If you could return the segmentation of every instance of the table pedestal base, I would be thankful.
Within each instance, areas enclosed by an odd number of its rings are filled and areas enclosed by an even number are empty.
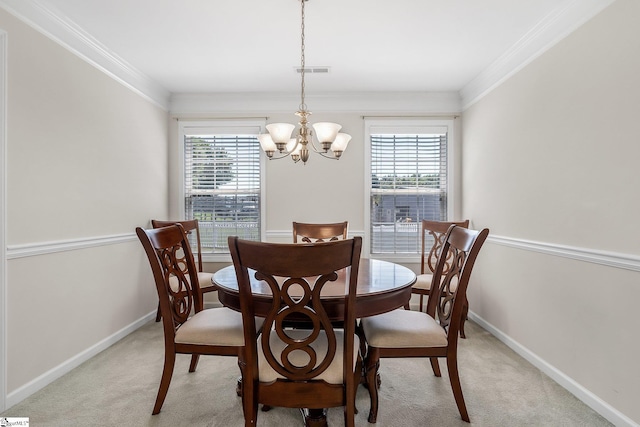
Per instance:
[[[305,427],[327,427],[326,409],[301,409],[301,411],[305,425]]]

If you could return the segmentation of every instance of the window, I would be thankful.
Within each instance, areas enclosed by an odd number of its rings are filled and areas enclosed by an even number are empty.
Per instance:
[[[412,256],[420,252],[420,223],[422,219],[439,220],[447,220],[450,209],[449,189],[449,140],[452,121],[406,121],[371,121],[366,123],[368,148],[368,171],[369,189],[368,193],[369,215],[368,221],[369,237],[369,251],[372,256]]]
[[[236,235],[244,239],[261,241],[261,214],[262,210],[261,159],[260,147],[257,137],[262,127],[259,123],[238,123],[228,124],[220,123],[206,124],[195,122],[181,124],[180,129],[181,150],[183,157],[184,172],[183,177],[184,204],[181,208],[186,219],[198,219],[199,223],[203,255],[212,254],[228,254],[227,236]]]

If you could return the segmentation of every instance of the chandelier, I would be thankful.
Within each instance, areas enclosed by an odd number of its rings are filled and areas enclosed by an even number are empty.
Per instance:
[[[274,123],[266,125],[267,133],[258,135],[261,147],[269,159],[278,159],[289,157],[296,163],[301,160],[305,165],[309,157],[309,147],[315,152],[326,158],[339,160],[352,137],[345,133],[339,133],[342,126],[336,123],[322,122],[312,124],[316,138],[322,149],[316,148],[313,139],[313,132],[308,127],[308,116],[312,114],[307,109],[305,100],[305,4],[306,0],[300,0],[301,4],[301,100],[298,111],[294,114],[300,117],[299,122],[300,127],[296,138],[291,138],[296,125],[287,123]]]

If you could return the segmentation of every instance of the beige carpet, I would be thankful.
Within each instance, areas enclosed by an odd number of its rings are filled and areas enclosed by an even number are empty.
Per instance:
[[[197,372],[188,374],[189,356],[179,356],[171,385],[161,413],[155,416],[151,415],[163,364],[163,338],[160,323],[151,322],[61,378],[0,415],[8,417],[29,417],[31,427],[48,426],[204,426],[239,427],[244,425],[240,399],[234,394],[239,371],[234,357],[201,357]],[[611,424],[477,325],[467,322],[467,340],[460,340],[459,352],[460,376],[472,426],[607,426]],[[469,426],[459,416],[450,387],[445,364],[441,363],[443,374],[441,378],[434,377],[427,359],[382,359],[381,366],[380,406],[377,427],[413,426]],[[258,426],[302,426],[298,410],[275,408],[268,412],[259,412]],[[356,426],[374,426],[367,422],[369,403],[367,390],[359,387],[357,405],[360,412],[356,417]],[[329,426],[343,426],[342,408],[329,409]]]

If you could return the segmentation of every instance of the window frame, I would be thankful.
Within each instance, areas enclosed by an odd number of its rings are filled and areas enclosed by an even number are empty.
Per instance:
[[[420,253],[402,254],[371,254],[371,211],[370,207],[372,183],[371,168],[371,135],[379,133],[399,134],[428,133],[445,128],[447,135],[447,180],[446,184],[447,202],[447,220],[451,221],[455,211],[455,202],[458,194],[454,194],[456,188],[456,173],[457,167],[455,163],[456,153],[456,146],[455,123],[454,118],[409,118],[403,119],[365,118],[364,159],[365,188],[364,195],[364,219],[365,231],[363,241],[363,256],[395,262],[406,263],[414,263],[420,261]]]
[[[186,219],[185,200],[186,193],[185,188],[185,136],[207,136],[219,134],[250,134],[254,132],[257,134],[265,132],[266,120],[256,119],[226,119],[222,120],[209,120],[179,121],[178,130],[178,179],[179,183],[178,187],[177,210],[181,219]],[[266,212],[265,157],[260,149],[259,161],[260,177],[260,240],[265,241]],[[207,254],[203,253],[203,262],[231,262],[231,257],[229,253]]]

